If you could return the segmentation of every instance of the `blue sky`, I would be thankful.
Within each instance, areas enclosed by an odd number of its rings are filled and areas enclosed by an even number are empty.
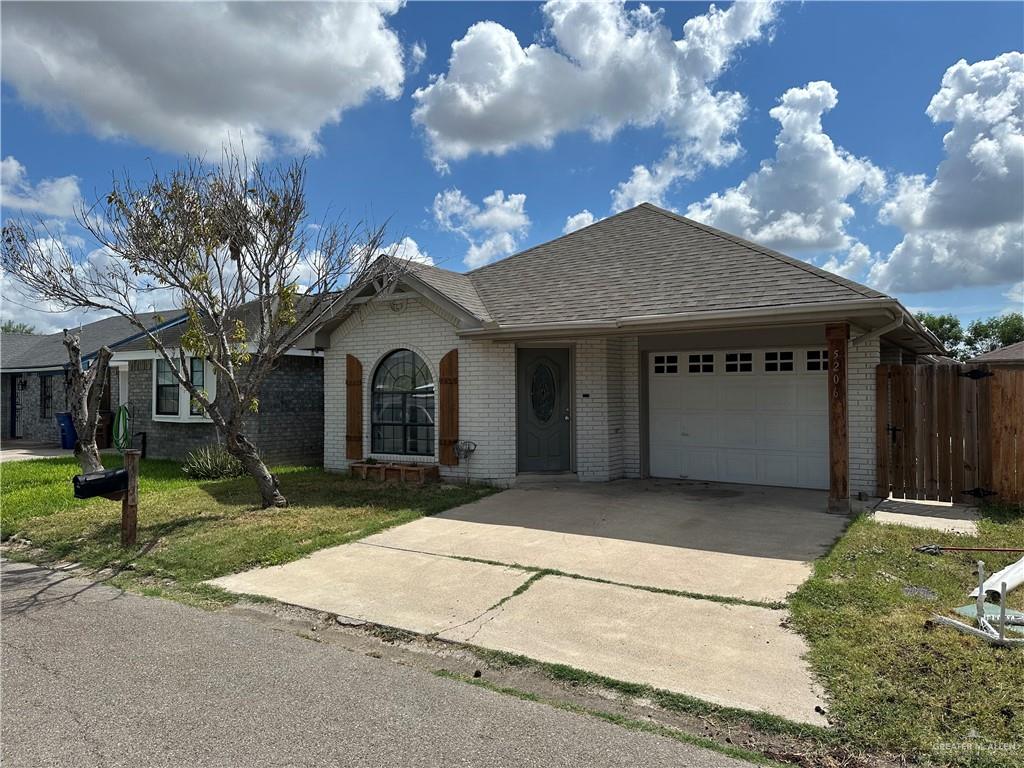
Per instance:
[[[1024,266],[1021,232],[1024,214],[1021,59],[1005,55],[1024,48],[1024,5],[1017,3],[788,3],[751,12],[743,27],[703,3],[651,3],[647,15],[634,3],[582,10],[569,3],[465,3],[327,7],[288,5],[255,12],[234,5],[228,12],[246,14],[244,30],[203,17],[161,25],[167,7],[4,6],[2,112],[3,200],[5,216],[26,209],[55,220],[66,219],[68,200],[104,193],[113,170],[143,174],[219,144],[218,135],[245,135],[268,156],[285,158],[298,149],[311,151],[308,192],[313,213],[331,209],[390,220],[392,238],[446,268],[462,270],[563,234],[568,217],[587,211],[582,224],[645,198],[882,288],[913,308],[955,312],[966,320],[1020,307]],[[689,19],[710,20],[710,35],[690,34],[691,59],[681,60],[666,42],[684,40]],[[454,42],[469,40],[463,62],[450,64]],[[37,325],[60,328],[62,317],[32,314]],[[25,310],[7,301],[2,316],[25,316]],[[180,53],[190,62],[184,72],[166,59]],[[302,60],[317,45],[327,50],[321,60]],[[701,131],[710,120],[727,123],[725,131]],[[148,41],[146,27],[162,29],[164,40]],[[476,113],[466,112],[466,93],[479,101]],[[962,139],[944,147],[943,136],[952,131]],[[5,281],[5,299],[17,289]]]

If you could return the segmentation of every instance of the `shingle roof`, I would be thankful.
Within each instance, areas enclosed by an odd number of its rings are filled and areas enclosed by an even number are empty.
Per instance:
[[[976,356],[969,361],[973,363],[1000,363],[1007,362],[1020,363],[1024,364],[1024,341],[1022,341],[999,348]]]
[[[63,345],[63,332],[36,336],[32,344],[26,345],[20,352],[9,359],[6,352],[3,356],[2,363],[3,368],[38,368],[42,369],[60,367],[67,364],[67,352]],[[83,357],[89,357],[105,345],[115,349],[122,348],[121,343],[140,334],[139,330],[125,319],[119,316],[113,316],[84,325],[80,329],[81,347]],[[138,316],[147,326],[154,326],[181,315],[176,309],[162,312],[143,313]],[[7,333],[3,335],[6,343]]]
[[[832,302],[888,298],[885,294],[785,255],[646,203],[467,274],[488,314],[500,325],[564,322],[570,320],[608,320],[626,317],[733,309],[788,306],[827,301]]]
[[[11,367],[12,361],[18,358],[42,338],[39,334],[16,333],[10,332],[0,332],[0,367],[4,368]]]

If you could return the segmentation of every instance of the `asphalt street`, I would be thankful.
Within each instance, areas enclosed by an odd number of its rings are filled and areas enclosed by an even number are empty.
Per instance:
[[[204,612],[162,599],[137,596],[35,566],[3,562],[2,567],[2,681],[0,705],[0,757],[4,766],[174,766],[233,768],[245,766],[489,766],[665,766],[693,768],[729,768],[747,765],[710,751],[454,681],[277,630],[236,615]]]

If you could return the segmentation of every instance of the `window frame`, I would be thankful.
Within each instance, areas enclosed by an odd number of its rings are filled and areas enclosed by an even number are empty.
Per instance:
[[[688,375],[714,375],[716,372],[716,365],[717,361],[715,352],[690,352],[686,354],[686,371]]]
[[[829,349],[806,349],[804,355],[804,368],[803,372],[815,374],[828,372],[830,359]],[[810,357],[812,353],[820,355],[820,357],[814,358]],[[815,368],[810,367],[813,364],[820,366]]]
[[[435,372],[425,357],[415,350],[408,348],[395,348],[381,357],[369,378],[369,410],[370,454],[378,456],[396,456],[435,459],[437,455],[438,386]],[[413,384],[415,384],[416,360],[429,376],[431,381],[409,390],[378,390],[377,385],[379,377],[393,359],[402,352],[413,356],[414,366]],[[377,427],[399,428],[401,450],[385,450],[378,438]],[[378,418],[377,403],[385,398],[400,398],[398,409],[401,414],[400,420]],[[421,439],[428,445],[429,452],[414,452],[409,450],[410,430],[428,430],[429,436]],[[414,399],[429,396],[425,389],[428,385],[431,404],[427,421],[413,421],[408,415],[418,409],[426,409]],[[381,412],[395,410],[394,405],[386,409],[381,406]],[[380,441],[385,439],[382,434]]]
[[[167,361],[161,356],[153,357],[152,366],[151,417],[153,421],[168,422],[203,423],[211,422],[210,416],[202,412],[195,412],[190,393],[174,376],[174,383],[158,384],[158,372],[162,363],[167,366]],[[210,382],[210,386],[204,386],[208,398],[212,399],[216,398],[216,380],[211,363],[195,356],[187,356],[185,361],[191,378],[193,369],[193,361],[203,362],[203,382]],[[177,391],[177,410],[173,413],[158,413],[159,387],[168,388],[174,386]],[[173,359],[175,352],[168,350]]]
[[[724,352],[723,369],[724,373],[730,375],[742,375],[753,374],[755,362],[753,350],[730,350]],[[734,356],[734,360],[730,360],[730,356]],[[730,366],[734,366],[734,370],[730,370]]]
[[[679,372],[679,353],[652,353],[652,371],[654,375],[662,376],[665,375],[677,375]]]
[[[799,372],[797,364],[797,350],[793,348],[765,350],[762,357],[762,372],[765,374],[777,375],[792,374]],[[781,368],[786,364],[790,365],[788,369]],[[775,359],[769,359],[769,355],[775,355]],[[773,369],[769,368],[769,365],[777,366]],[[782,355],[788,355],[788,358],[783,358]]]

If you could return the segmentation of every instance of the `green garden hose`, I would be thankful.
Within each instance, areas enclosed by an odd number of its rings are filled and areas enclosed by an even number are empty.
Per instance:
[[[132,436],[130,424],[130,414],[127,405],[120,405],[117,410],[114,418],[113,431],[113,436],[115,447],[121,452],[132,447]]]

